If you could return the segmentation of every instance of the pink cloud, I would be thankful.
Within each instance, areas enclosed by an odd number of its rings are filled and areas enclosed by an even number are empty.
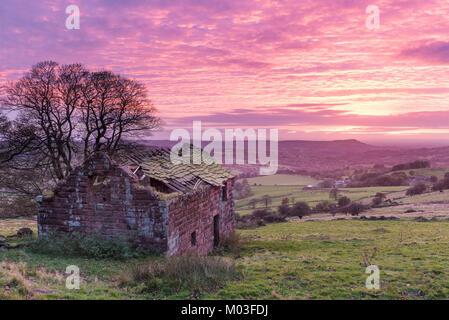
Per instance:
[[[415,58],[427,62],[437,64],[449,64],[449,42],[441,41],[427,41],[420,45],[416,46],[412,48],[404,49],[401,53],[401,57],[411,58]]]
[[[144,82],[163,117],[169,120],[203,116],[217,124],[291,126],[301,132],[301,126],[315,125],[324,129],[335,125],[395,128],[402,123],[404,127],[428,128],[432,122],[437,126],[446,127],[436,112],[446,112],[449,97],[449,70],[443,67],[449,62],[448,2],[444,0],[412,1],[378,0],[375,4],[379,6],[381,14],[380,30],[370,31],[365,26],[367,0],[306,0],[302,1],[234,0],[138,0],[132,1],[110,0],[76,1],[81,11],[81,30],[68,31],[65,27],[67,1],[55,0],[44,1],[3,0],[0,5],[0,81],[16,79],[35,62],[49,59],[64,63],[81,62],[94,69],[106,68]],[[316,106],[306,111],[306,105]]]

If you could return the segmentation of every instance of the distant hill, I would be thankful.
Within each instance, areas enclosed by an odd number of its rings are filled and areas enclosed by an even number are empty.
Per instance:
[[[348,140],[320,141],[283,141],[279,142],[279,164],[310,171],[323,171],[346,167],[356,163],[363,163],[368,159],[364,154],[367,152],[378,152],[381,148],[364,143],[354,139]]]
[[[279,144],[280,148],[285,149],[293,148],[296,150],[312,150],[316,151],[320,150],[324,150],[328,152],[340,152],[355,151],[363,151],[376,150],[380,147],[373,146],[359,141],[354,139],[350,139],[348,140],[319,141],[294,140],[290,141],[280,141]]]
[[[378,149],[379,147],[373,146],[359,141],[355,139],[349,139],[345,140],[321,141],[297,140],[287,140],[279,141],[279,145],[283,146],[288,147],[292,146],[300,148],[319,148],[330,149],[335,148],[339,149],[344,148],[349,148],[354,149],[354,148],[366,150]],[[147,145],[162,147],[168,147],[173,146],[176,142],[171,141],[167,140],[148,140],[144,143]],[[204,145],[210,144],[206,140],[203,144]]]
[[[325,171],[360,165],[367,165],[382,164],[391,166],[400,163],[410,162],[418,159],[429,160],[432,167],[445,167],[449,166],[449,147],[419,148],[409,148],[375,146],[364,143],[354,139],[346,140],[320,141],[295,140],[287,141],[279,141],[279,165],[286,166],[302,170],[313,171]],[[145,143],[151,145],[162,147],[172,147],[176,142],[161,140],[152,140]],[[203,142],[203,146],[209,144],[209,142]]]

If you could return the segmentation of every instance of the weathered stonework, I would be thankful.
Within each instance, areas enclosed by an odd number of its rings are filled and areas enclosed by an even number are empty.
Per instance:
[[[168,255],[176,254],[195,253],[206,254],[212,250],[214,246],[214,217],[218,216],[219,222],[219,232],[218,236],[225,236],[233,232],[234,218],[234,204],[232,200],[232,180],[229,180],[225,189],[228,201],[222,201],[223,195],[221,189],[216,187],[207,187],[201,188],[197,193],[182,195],[169,201],[168,206]],[[194,232],[196,233],[196,245],[192,245],[191,241],[191,237]]]
[[[212,250],[217,239],[233,232],[234,220],[234,205],[232,193],[233,178],[227,179],[221,187],[203,183],[199,187],[184,193],[161,193],[151,186],[143,184],[144,180],[125,166],[120,165],[104,154],[98,153],[90,158],[81,166],[75,169],[66,180],[58,185],[51,197],[38,197],[38,225],[39,237],[45,237],[51,234],[78,232],[87,234],[96,233],[106,237],[124,237],[144,248],[172,255],[190,253],[206,254]]]

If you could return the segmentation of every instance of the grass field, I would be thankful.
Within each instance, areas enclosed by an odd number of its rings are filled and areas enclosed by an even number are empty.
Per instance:
[[[449,221],[417,222],[408,220],[392,221],[372,221],[346,220],[339,221],[290,222],[270,225],[253,230],[238,231],[245,239],[240,257],[234,259],[239,275],[234,281],[228,281],[223,287],[206,292],[201,292],[198,298],[205,299],[377,299],[432,299],[449,298],[449,279],[448,275],[449,261]],[[151,262],[162,257],[148,257],[121,262],[112,260],[100,260],[80,258],[55,257],[31,252],[27,249],[0,252],[0,297],[8,299],[135,299],[183,299],[192,297],[192,293],[187,290],[170,296],[163,296],[147,291],[143,293],[140,286],[123,286],[121,279],[127,274],[130,267],[136,263]],[[364,252],[372,256],[375,247],[377,252],[369,262],[379,266],[381,290],[373,291],[365,288],[366,281]],[[81,272],[81,290],[69,290],[65,288],[65,270],[68,265],[79,265]],[[0,221],[0,234],[12,234],[18,226],[31,226],[35,229],[35,222],[20,220]]]
[[[449,238],[449,221],[424,223],[407,221],[354,221],[322,221],[274,224],[254,230],[241,232],[251,239],[241,263],[244,268],[246,276],[244,283],[231,283],[214,296],[222,298],[271,298],[294,299],[358,299],[363,298],[400,299],[449,298],[449,279],[448,275],[449,259],[449,249],[447,245]],[[375,292],[365,289],[365,268],[363,252],[372,253],[375,247],[378,251],[370,263],[379,266],[381,289]]]

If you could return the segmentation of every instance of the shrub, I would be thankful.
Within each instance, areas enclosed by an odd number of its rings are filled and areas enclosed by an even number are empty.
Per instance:
[[[262,210],[257,210],[253,211],[252,215],[253,217],[262,219],[266,216],[270,214],[270,212],[268,210],[264,209]]]
[[[425,184],[421,183],[419,183],[412,187],[408,189],[407,188],[406,195],[414,196],[412,195],[418,195],[423,193],[427,190],[427,186]]]
[[[351,201],[348,197],[344,196],[343,196],[338,199],[338,206],[340,207],[344,207],[350,204],[351,202]]]
[[[186,255],[188,256],[174,256],[158,262],[153,262],[149,264],[142,264],[134,266],[131,271],[132,279],[135,284],[143,284],[142,292],[160,293],[166,295],[174,294],[180,291],[187,291],[198,298],[203,292],[219,290],[226,282],[234,279],[237,275],[235,268],[232,260],[220,257]]]
[[[449,178],[448,176],[447,178],[445,173],[445,178],[441,180],[436,182],[432,187],[432,190],[435,191],[441,191],[445,189],[449,189]]]
[[[285,216],[263,209],[265,210],[257,210],[250,214],[244,215],[239,218],[236,223],[235,227],[239,229],[244,229],[255,228],[259,226],[264,226],[268,223],[286,222]]]
[[[56,235],[50,235],[45,238],[40,238],[29,245],[29,248],[34,252],[62,256],[73,256],[100,259],[111,259],[122,260],[138,256],[139,254],[143,253],[142,250],[134,250],[129,242],[124,238],[119,237],[114,239],[110,238],[106,238],[98,234],[87,235],[74,232],[75,233],[55,236]]]
[[[278,212],[280,216],[288,216],[290,212],[291,208],[287,205],[284,204],[278,207]]]
[[[329,201],[325,200],[324,201],[320,201],[315,207],[315,211],[318,212],[329,212],[335,209],[336,207],[337,206]]]
[[[380,205],[384,200],[386,197],[386,195],[384,193],[378,192],[372,200],[372,204],[376,206],[376,205]]]
[[[386,197],[386,195],[385,194],[381,192],[377,192],[375,195],[376,198],[385,199]]]
[[[231,253],[234,257],[238,257],[240,256],[240,252],[244,244],[244,241],[241,235],[235,232],[231,233],[231,234],[224,236],[221,237],[218,246],[214,249],[214,253],[219,254]]]
[[[432,186],[431,190],[434,191],[438,191],[442,192],[445,188],[444,187],[444,182],[441,180],[439,181],[432,185]]]
[[[268,223],[274,223],[285,222],[286,220],[284,215],[274,214],[276,213],[272,213],[264,217],[264,221]]]
[[[290,216],[298,216],[301,220],[303,216],[305,216],[309,215],[311,210],[310,209],[309,205],[305,202],[297,202],[293,207],[290,212]]]
[[[382,198],[376,197],[375,196],[372,200],[372,205],[377,206],[379,205],[383,202]]]
[[[358,202],[352,202],[352,203],[348,205],[345,211],[350,214],[354,216],[357,216],[362,212],[368,208],[364,205]]]
[[[256,221],[252,220],[240,220],[242,221],[238,221],[235,225],[235,228],[238,229],[254,229],[258,226],[257,225]]]

